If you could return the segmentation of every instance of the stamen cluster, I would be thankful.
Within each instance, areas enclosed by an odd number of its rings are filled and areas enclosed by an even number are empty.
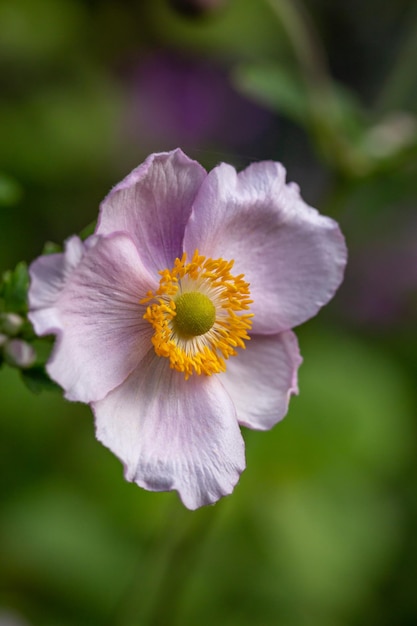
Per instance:
[[[196,249],[189,264],[185,252],[180,259],[176,259],[172,269],[164,269],[159,272],[161,276],[159,287],[155,293],[149,291],[145,298],[141,300],[142,304],[149,303],[144,318],[151,323],[155,331],[152,341],[156,354],[170,359],[170,367],[184,373],[186,380],[194,373],[209,375],[225,371],[226,367],[225,360],[237,354],[236,348],[245,348],[245,341],[250,339],[248,332],[251,327],[253,314],[241,312],[248,310],[251,303],[249,285],[244,279],[244,275],[233,276],[231,272],[234,262],[221,259],[204,258]],[[212,326],[205,334],[187,335],[179,330],[183,325],[175,321],[177,314],[176,302],[181,296],[191,292],[203,294],[215,308],[215,318]]]

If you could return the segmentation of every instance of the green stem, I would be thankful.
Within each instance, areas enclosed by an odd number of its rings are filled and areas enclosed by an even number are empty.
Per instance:
[[[265,0],[281,24],[286,34],[293,53],[307,86],[311,89],[322,91],[330,88],[329,74],[327,66],[326,56],[319,39],[315,33],[313,25],[308,15],[298,3],[294,0]]]
[[[355,187],[355,181],[342,176],[336,173],[332,177],[320,202],[320,212],[330,217],[337,218],[342,214],[347,205],[349,198]]]
[[[402,39],[402,43],[396,59],[391,69],[386,78],[375,103],[375,107],[381,114],[391,110],[402,110],[406,104],[407,97],[412,93],[417,83],[416,78],[415,66],[417,55],[417,10],[415,6],[411,8],[412,13],[407,21],[407,31]]]
[[[329,71],[325,52],[315,31],[314,26],[308,14],[296,0],[265,0],[282,26],[286,35],[301,78],[304,84],[308,115],[306,122],[317,150],[331,165],[335,169],[346,176],[354,178],[362,174],[367,164],[353,144],[348,135],[340,106]]]
[[[178,623],[178,615],[182,599],[190,579],[194,575],[195,567],[216,515],[215,507],[206,507],[194,512],[188,511],[175,502],[175,511],[167,513],[167,523],[161,536],[155,538],[150,546],[146,563],[140,562],[133,582],[124,598],[117,624],[121,626],[173,626]]]

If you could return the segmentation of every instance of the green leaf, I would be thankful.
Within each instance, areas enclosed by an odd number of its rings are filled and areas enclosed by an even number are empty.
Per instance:
[[[3,173],[0,173],[0,207],[9,207],[14,205],[18,203],[21,198],[23,194],[22,189],[18,183],[14,179]]]
[[[326,126],[331,126],[335,132],[342,127],[345,133],[352,138],[360,137],[365,127],[362,111],[353,94],[343,86],[329,80],[321,91],[309,85],[296,70],[276,64],[249,64],[240,66],[234,74],[234,80],[237,88],[247,95],[304,126],[308,125],[319,117]]]
[[[348,177],[361,178],[370,174],[375,170],[376,163],[363,149],[363,140],[369,123],[360,105],[349,90],[328,78],[322,80],[321,85],[301,75],[298,69],[271,63],[241,65],[233,76],[238,89],[251,98],[287,117],[306,129],[318,153],[332,169],[336,169]]]
[[[299,123],[304,125],[309,114],[308,107],[308,95],[304,84],[296,74],[278,65],[255,65],[251,64],[239,67],[233,77],[237,88],[250,97]]]
[[[38,394],[43,391],[48,390],[60,390],[60,387],[54,382],[50,379],[43,366],[34,365],[34,367],[21,371],[21,376],[23,381],[29,390],[34,393]]]
[[[45,337],[35,339],[30,342],[36,352],[36,366],[45,366],[50,356],[51,351],[53,346],[54,337],[50,335]]]
[[[10,270],[4,273],[3,276],[2,283],[0,283],[0,297],[3,301],[3,307],[5,311],[24,314],[27,314],[27,293],[29,285],[29,276],[26,263],[21,261],[14,270]]]
[[[97,222],[97,220],[94,220],[89,224],[80,232],[79,236],[83,241],[93,234],[95,230]]]
[[[62,246],[54,242],[48,241],[47,241],[44,246],[43,248],[42,255],[48,255],[52,254],[61,253],[62,251]]]

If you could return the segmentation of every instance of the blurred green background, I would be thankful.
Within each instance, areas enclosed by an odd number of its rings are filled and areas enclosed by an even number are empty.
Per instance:
[[[179,147],[209,168],[224,160],[240,168],[255,160],[281,160],[309,203],[338,219],[347,238],[350,256],[345,282],[331,305],[297,331],[304,360],[300,373],[300,396],[293,399],[287,418],[268,434],[245,431],[248,466],[232,496],[195,513],[183,509],[175,494],[151,494],[123,481],[121,463],[96,441],[89,408],[64,401],[57,391],[33,395],[24,385],[17,370],[5,365],[0,369],[0,481],[0,626],[207,626],[411,626],[417,623],[416,355],[417,257],[417,4],[411,0],[353,0],[349,2],[309,0],[0,0],[0,272],[40,255],[45,241],[61,242],[96,219],[98,205],[108,190],[151,152]]]

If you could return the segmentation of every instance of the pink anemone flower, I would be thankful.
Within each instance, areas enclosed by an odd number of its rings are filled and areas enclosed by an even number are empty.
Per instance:
[[[65,253],[39,257],[31,266],[30,318],[38,335],[54,334],[58,337],[46,371],[64,389],[66,399],[90,404],[94,413],[97,438],[123,461],[126,479],[152,491],[177,490],[185,506],[193,510],[231,493],[245,467],[244,443],[238,425],[266,431],[285,416],[291,394],[298,393],[297,371],[301,361],[297,340],[291,329],[314,315],[333,295],[341,282],[346,261],[346,247],[337,223],[309,206],[301,199],[297,185],[285,183],[285,169],[277,162],[254,163],[238,174],[232,166],[222,163],[208,173],[180,150],[152,155],[111,190],[102,203],[96,233],[84,243],[74,236],[66,242]]]

